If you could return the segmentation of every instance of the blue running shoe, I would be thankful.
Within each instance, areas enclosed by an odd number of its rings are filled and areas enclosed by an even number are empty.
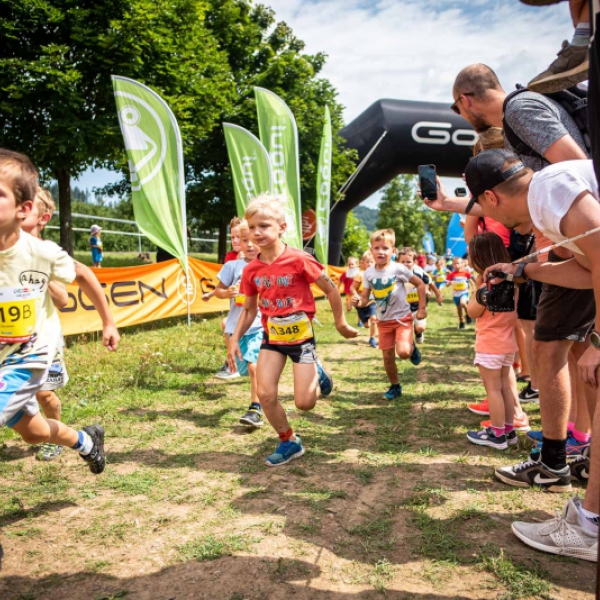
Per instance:
[[[323,397],[330,395],[333,390],[333,380],[330,375],[326,372],[319,361],[317,364],[319,379],[318,383]]]
[[[568,461],[573,459],[584,454],[585,449],[589,447],[589,443],[582,443],[577,440],[569,431],[566,443],[566,453]],[[543,445],[543,441],[541,441],[537,444],[537,448],[541,451]]]
[[[370,337],[368,342],[370,346],[376,349],[377,347],[378,349],[378,343],[376,338],[372,337]]]
[[[304,455],[305,451],[299,436],[296,436],[296,441],[291,441],[281,442],[274,453],[267,457],[266,461],[266,465],[270,467],[274,467],[283,465],[291,461]]]
[[[530,430],[530,431],[526,433],[526,436],[532,440],[536,442],[542,442],[543,438],[543,434],[541,430]]]
[[[391,385],[387,392],[382,396],[386,400],[391,401],[402,396],[402,388],[400,384],[394,384],[396,385]]]
[[[410,357],[410,360],[413,365],[419,365],[422,360],[421,352],[419,350],[415,343],[413,346],[413,351]]]
[[[496,436],[492,428],[488,428],[477,431],[468,431],[467,438],[470,442],[479,445],[486,446],[502,450],[506,449],[508,445],[507,440],[505,435]]]

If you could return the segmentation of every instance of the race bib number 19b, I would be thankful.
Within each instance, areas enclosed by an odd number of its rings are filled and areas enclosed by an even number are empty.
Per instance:
[[[7,344],[25,343],[29,341],[34,332],[41,298],[39,291],[28,288],[1,288],[0,293],[0,343]]]

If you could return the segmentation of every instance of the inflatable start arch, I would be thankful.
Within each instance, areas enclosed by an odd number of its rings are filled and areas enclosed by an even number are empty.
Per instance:
[[[341,257],[341,248],[348,212],[400,174],[416,174],[420,164],[436,164],[438,175],[460,177],[470,157],[477,135],[468,122],[452,111],[447,104],[387,99],[382,99],[373,104],[353,121],[339,132],[348,147],[356,149],[361,162],[377,143],[383,133],[388,132],[349,187],[345,199],[337,204],[331,215],[330,228],[329,264],[338,265]]]

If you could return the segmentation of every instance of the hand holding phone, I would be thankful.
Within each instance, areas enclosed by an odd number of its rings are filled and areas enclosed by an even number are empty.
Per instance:
[[[437,197],[437,183],[436,179],[437,177],[435,165],[432,164],[428,165],[421,165],[418,167],[419,183],[422,198],[426,200],[435,200]]]

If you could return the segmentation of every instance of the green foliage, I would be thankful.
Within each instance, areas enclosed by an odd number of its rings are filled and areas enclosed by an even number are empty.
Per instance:
[[[392,180],[384,189],[383,197],[379,205],[379,212],[377,220],[377,228],[392,228],[396,234],[396,247],[411,246],[417,250],[421,249],[423,236],[426,230],[432,233],[437,253],[442,254],[445,247],[445,239],[450,213],[437,213],[425,207],[416,193],[416,177],[408,175],[401,175]]]
[[[370,244],[370,238],[369,233],[359,219],[354,214],[352,210],[348,214],[344,236],[342,243],[342,253],[345,260],[352,255],[360,257],[360,255],[368,249]]]
[[[362,223],[369,232],[373,232],[377,227],[378,209],[374,209],[361,205],[360,205],[353,209],[354,214]]]

